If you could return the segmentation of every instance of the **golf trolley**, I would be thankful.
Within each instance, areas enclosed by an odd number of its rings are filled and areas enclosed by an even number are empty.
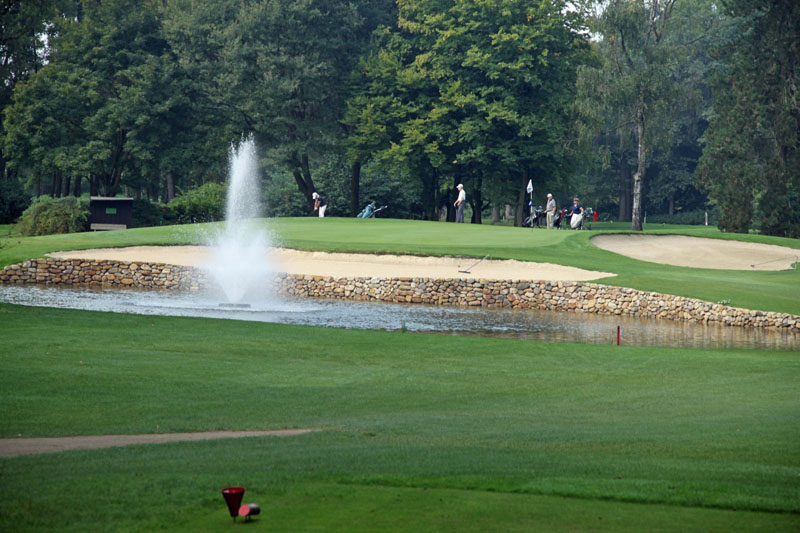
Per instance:
[[[523,227],[546,227],[546,214],[541,206],[531,207],[531,213],[523,222]]]
[[[385,205],[378,208],[376,208],[376,202],[372,202],[366,206],[361,212],[356,215],[357,218],[374,218],[375,214],[389,207]]]

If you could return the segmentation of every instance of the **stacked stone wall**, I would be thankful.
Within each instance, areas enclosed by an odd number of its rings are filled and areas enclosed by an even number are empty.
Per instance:
[[[788,328],[800,331],[800,316],[781,313],[750,310],[685,297],[584,282],[528,281],[449,278],[445,279],[400,277],[396,278],[356,278],[279,274],[273,281],[278,292],[295,296],[400,303],[515,309],[532,309],[641,317],[745,327],[765,327]],[[178,290],[196,290],[209,288],[209,281],[206,272],[197,268],[142,262],[67,260],[47,258],[32,260],[5,267],[0,273],[0,284],[52,284],[72,286],[109,286],[155,288]]]
[[[9,284],[39,284],[77,286],[111,286],[195,290],[208,287],[208,278],[204,271],[195,268],[158,263],[45,258],[31,260],[18,264],[6,266],[0,273],[0,283]]]

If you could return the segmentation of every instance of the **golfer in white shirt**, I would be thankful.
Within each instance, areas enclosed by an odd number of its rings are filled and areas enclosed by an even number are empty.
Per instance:
[[[463,184],[458,184],[457,189],[459,190],[458,197],[454,205],[457,209],[456,216],[456,223],[464,223],[464,213],[465,193]]]

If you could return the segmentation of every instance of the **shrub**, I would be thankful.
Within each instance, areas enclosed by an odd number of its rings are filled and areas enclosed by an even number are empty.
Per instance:
[[[169,205],[179,223],[211,222],[223,219],[224,213],[226,190],[225,185],[217,183],[207,183],[174,199]]]
[[[31,201],[30,195],[25,192],[23,185],[15,179],[0,179],[0,224],[13,223],[25,210],[30,205]]]
[[[133,227],[147,227],[174,224],[178,217],[170,206],[158,203],[151,202],[145,199],[134,199],[133,204]]]
[[[653,215],[649,215],[647,218],[647,224],[659,224],[696,225],[703,225],[705,222],[705,210],[695,210],[691,211],[677,212],[672,215],[665,214]],[[712,210],[708,210],[708,224],[711,226],[716,225],[717,221],[716,213]]]
[[[35,199],[31,205],[23,212],[17,227],[22,235],[43,235],[80,232],[88,229],[89,208],[87,199],[82,198],[68,197],[54,199],[48,196],[42,196]]]

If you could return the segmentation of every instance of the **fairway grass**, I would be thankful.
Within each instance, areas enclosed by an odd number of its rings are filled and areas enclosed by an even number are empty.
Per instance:
[[[243,485],[249,490],[244,500],[260,502],[265,511],[256,527],[284,529],[484,529],[542,529],[663,530],[797,529],[800,523],[800,404],[797,400],[800,366],[798,353],[574,345],[373,331],[345,330],[191,318],[152,317],[0,305],[0,437],[14,437],[319,427],[322,432],[280,439],[266,437],[68,452],[0,460],[0,528],[7,530],[35,528],[65,530],[182,528],[189,530],[231,527],[218,490],[227,485]]]
[[[551,231],[501,226],[457,224],[387,219],[303,218],[278,218],[265,221],[276,243],[290,248],[336,252],[386,253],[419,255],[484,257],[553,263],[617,274],[598,282],[613,285],[697,298],[746,308],[800,314],[800,271],[753,271],[711,270],[670,266],[640,261],[600,249],[590,243],[590,238],[597,233],[626,231],[623,224],[597,224],[594,231]],[[55,251],[139,245],[205,244],[222,226],[218,223],[36,237],[0,236],[0,267]],[[647,234],[674,234],[738,240],[786,246],[800,251],[800,240],[756,235],[725,234],[715,228],[691,226],[658,226],[647,230]]]

